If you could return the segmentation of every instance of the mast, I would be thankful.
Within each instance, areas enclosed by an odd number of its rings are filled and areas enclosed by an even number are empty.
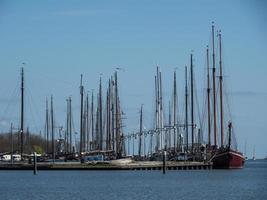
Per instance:
[[[100,76],[99,94],[99,150],[102,150],[103,136],[102,117],[103,112],[102,109],[102,81]]]
[[[246,158],[247,156],[247,140],[245,140],[244,149],[244,154]]]
[[[55,148],[54,144],[55,146],[54,141],[54,120],[53,105],[53,97],[51,94],[51,127],[52,139],[51,143],[52,141],[52,157],[54,163],[55,160]]]
[[[82,84],[82,80],[83,76],[81,73],[80,84],[80,156],[82,156],[83,146],[82,148],[83,142],[83,99],[84,89]]]
[[[109,79],[108,86],[107,94],[106,103],[106,122],[107,120],[106,125],[106,150],[110,150],[111,148],[111,142],[110,127],[110,81]]]
[[[72,152],[72,148],[73,150],[72,145],[72,103],[71,105],[72,100],[70,96],[69,99],[69,144],[70,142],[69,146],[70,150],[69,148],[69,152]]]
[[[133,135],[132,148],[132,154],[134,157],[135,149],[134,145],[135,141],[135,137],[133,133]]]
[[[191,88],[190,86],[191,92],[191,137],[192,147],[191,145],[192,149],[192,154],[194,151],[194,90],[193,73],[193,54],[191,54],[190,57],[190,70]]]
[[[212,51],[213,67],[213,72],[212,70],[213,74],[213,114],[214,120],[213,118],[214,126],[214,144],[216,148],[217,144],[217,129],[216,120],[217,122],[216,117],[216,87],[215,82],[216,82],[215,78],[216,74],[215,75],[216,70],[215,65],[215,55],[214,38],[214,23],[212,23],[212,49],[213,53]]]
[[[130,153],[130,133],[128,133],[127,140],[127,149],[128,147],[127,154],[129,157]]]
[[[90,137],[90,133],[89,118],[89,96],[87,92],[86,101],[86,149],[88,153],[89,149],[89,145]]]
[[[22,66],[21,71],[21,113],[20,113],[21,115],[20,120],[21,118],[20,125],[20,133],[21,139],[20,137],[21,144],[20,146],[21,150],[20,148],[21,157],[22,159],[24,147],[24,69]]]
[[[231,146],[231,142],[232,128],[232,122],[229,122],[228,125],[229,136],[228,137],[228,147],[230,150]]]
[[[114,81],[112,76],[111,79],[111,95],[110,93],[111,97],[110,96],[111,100],[111,127],[112,143],[112,149],[114,153],[116,149],[115,148],[115,128],[114,130],[115,126],[114,128],[115,118],[115,113],[114,106],[115,108],[114,101]]]
[[[46,138],[46,153],[48,153],[49,149],[49,115],[48,104],[48,100],[46,97],[46,117],[45,124]]]
[[[67,105],[67,123],[65,137],[65,153],[68,153],[69,151],[69,123],[70,119],[69,112],[69,98],[66,99]]]
[[[30,133],[29,128],[27,125],[26,132],[26,140],[25,144],[26,148],[26,152],[28,150],[29,152],[30,146]]]
[[[91,150],[95,148],[95,143],[94,128],[94,96],[93,91],[92,89],[91,104],[91,124],[92,138],[92,145]]]
[[[142,154],[141,150],[142,146],[142,138],[143,132],[142,134],[143,130],[143,118],[142,114],[143,116],[142,111],[143,113],[142,108],[143,110],[142,106],[144,105],[141,105],[140,114],[140,122],[139,137],[139,157],[141,157],[141,152]]]
[[[255,153],[255,144],[253,147],[253,154],[252,159],[255,160],[256,160]],[[229,138],[229,140],[230,140],[230,139]],[[230,144],[230,143],[229,142],[229,144]]]
[[[109,86],[107,91],[106,98],[106,150],[110,149],[109,148]]]
[[[82,148],[85,153],[86,149],[86,138],[87,140],[86,135],[86,124],[87,126],[86,121],[86,117],[87,113],[86,115],[87,110],[85,109],[87,109],[86,106],[86,96],[84,99],[84,103],[83,118],[83,126],[82,131],[83,129],[82,133],[83,135],[82,144]]]
[[[211,89],[210,86],[210,82],[209,67],[210,69],[209,64],[209,49],[207,45],[206,55],[207,57],[207,100],[208,116],[208,145],[210,148],[211,144],[211,123],[210,108],[210,93]]]
[[[162,94],[163,96],[162,91],[162,79],[161,72],[159,72],[159,88],[160,92],[159,90],[160,100],[159,98],[160,102],[160,106],[159,104],[160,108],[160,150],[164,149],[163,148],[163,142],[164,140],[163,135],[162,131],[163,132],[164,123],[163,122],[163,99]]]
[[[176,123],[177,119],[176,118],[177,108],[176,103],[177,105],[177,96],[176,81],[176,71],[174,71],[174,87],[173,91],[174,89],[173,94],[174,92],[173,98],[173,102],[174,100],[173,105],[174,105],[173,110],[173,118],[174,130],[173,134],[174,133],[173,137],[174,141],[173,142],[175,152],[176,150]]]
[[[11,156],[11,162],[13,165],[13,151],[14,153],[13,144],[13,123],[11,123],[10,132],[10,142],[11,152],[10,150]]]
[[[171,103],[169,100],[169,117],[168,121],[169,119],[168,126],[169,126],[168,133],[168,138],[165,139],[169,142],[166,142],[167,146],[168,144],[168,148],[171,148]],[[174,150],[175,148],[175,141],[174,143]],[[174,125],[175,127],[175,124]],[[175,131],[175,128],[174,129]]]
[[[222,55],[221,38],[221,31],[219,31],[219,55],[220,53],[219,57],[220,61],[219,59],[220,71],[219,79],[220,95],[220,119],[221,117],[220,121],[221,125],[220,123],[221,133],[221,147],[223,147],[224,131],[224,121],[223,104],[223,91],[222,86],[223,88],[222,81],[223,83],[222,67]]]
[[[157,133],[159,126],[158,128],[159,122],[159,116],[158,112],[159,114],[158,105],[158,98],[159,100],[158,95],[158,66],[157,68],[157,75],[155,77],[155,97],[156,109],[155,113],[156,121],[155,125],[156,133],[156,146],[155,150],[158,151],[159,146],[158,133]]]
[[[120,156],[124,155],[125,149],[124,138],[124,134],[122,130],[122,118],[123,112],[120,105],[120,100],[118,95],[118,104],[119,108],[118,109],[119,113],[118,111],[119,115],[118,118],[119,122],[118,120],[119,126],[118,125],[119,129],[119,156],[122,157]]]
[[[116,153],[118,157],[119,154],[119,148],[120,150],[119,143],[119,118],[118,120],[119,116],[119,108],[118,95],[117,80],[117,70],[115,73],[115,110],[116,108],[115,113],[115,129],[116,135],[115,133],[116,137]]]
[[[186,137],[186,151],[188,151],[189,133],[188,135],[188,92],[187,77],[187,66],[185,66],[185,121]]]

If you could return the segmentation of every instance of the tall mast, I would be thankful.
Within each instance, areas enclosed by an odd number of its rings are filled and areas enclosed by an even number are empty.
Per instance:
[[[86,111],[87,113],[86,106],[86,96],[84,99],[84,104],[83,119],[83,129],[82,127],[83,133],[82,131],[83,136],[82,143],[82,147],[83,151],[86,151],[86,124],[87,126],[86,121]]]
[[[220,123],[221,133],[221,147],[223,146],[224,132],[224,123],[223,102],[223,91],[222,86],[223,82],[222,67],[222,56],[221,39],[221,31],[219,31],[219,55],[220,53],[219,57],[220,61],[219,59],[220,71],[219,79],[220,95],[220,119],[221,117],[220,121],[221,125]]]
[[[83,141],[83,102],[84,88],[82,84],[82,80],[83,76],[81,73],[80,84],[80,156],[82,155],[83,147],[82,149]]]
[[[102,110],[102,81],[100,76],[99,94],[99,137],[100,135],[99,140],[99,149],[102,150],[103,136],[102,118],[103,111]]]
[[[68,153],[69,151],[69,123],[70,119],[69,112],[69,98],[66,99],[67,105],[67,123],[65,137],[65,153]]]
[[[189,133],[188,135],[188,92],[187,77],[187,66],[185,66],[185,122],[186,138],[186,151],[188,151]]]
[[[190,80],[191,84],[191,134],[192,150],[192,154],[194,151],[194,90],[193,73],[193,54],[191,54],[190,57],[190,74],[191,82]]]
[[[90,125],[89,120],[89,97],[87,92],[86,101],[86,150],[89,151],[89,147],[90,135],[90,130],[89,123]]]
[[[160,88],[161,90],[160,81],[160,73],[158,65],[157,68],[157,116],[158,114],[157,118],[158,122],[157,123],[158,133],[156,134],[157,140],[157,150],[161,150],[162,139],[161,136],[162,135],[161,132],[162,131],[161,128],[161,101]]]
[[[109,86],[108,95],[109,93],[108,98],[108,115],[109,121],[108,121],[109,137],[109,143],[108,150],[112,150],[112,144],[113,146],[112,141],[113,141],[112,130],[113,132],[112,127],[112,122],[113,124],[112,117],[112,79],[109,79]]]
[[[96,116],[95,130],[96,136],[95,149],[98,150],[99,150],[99,93],[97,97],[97,101]]]
[[[110,81],[109,79],[108,86],[106,101],[106,150],[110,150],[111,149],[110,140],[111,142],[110,131]]]
[[[157,75],[155,77],[155,98],[156,108],[155,113],[156,121],[155,125],[156,131],[158,131],[159,125],[159,117],[158,102],[158,98],[159,100],[158,95],[158,67],[157,70]],[[156,134],[156,151],[158,150],[159,146],[159,142],[158,137],[159,139],[157,132]]]
[[[176,71],[174,71],[174,82],[173,101],[174,101],[173,104],[174,105],[173,110],[173,118],[174,130],[173,134],[174,133],[173,139],[174,139],[173,143],[175,152],[176,150],[176,125],[177,121],[176,117],[177,109],[176,103],[177,105],[177,96],[176,81]]]
[[[91,104],[91,125],[92,139],[92,145],[91,149],[94,149],[95,147],[95,142],[94,127],[94,94],[92,89]]]
[[[159,75],[160,85],[160,89],[159,87],[160,91],[160,128],[161,144],[161,149],[163,149],[163,143],[164,139],[163,130],[164,124],[163,119],[164,121],[163,114],[163,99],[162,84],[162,76],[161,72],[159,73],[160,77]]]
[[[169,120],[168,118],[169,122],[168,121],[169,125],[168,123],[169,128],[168,133],[168,138],[166,138],[167,142],[166,143],[169,149],[170,147],[171,149],[171,128],[170,130],[171,126],[171,103],[169,100]],[[176,148],[175,143],[175,141],[174,144],[174,149],[176,149],[175,146]],[[175,123],[174,124],[175,126]]]
[[[120,149],[119,144],[119,118],[118,120],[119,116],[119,108],[118,95],[117,80],[117,70],[115,73],[115,110],[116,108],[115,113],[115,124],[116,140],[116,153],[118,156],[119,152],[119,147]]]
[[[118,126],[119,128],[119,154],[120,158],[123,154],[124,155],[125,150],[124,139],[124,134],[122,128],[122,118],[123,112],[120,105],[120,100],[118,95],[118,103],[119,109],[118,107],[119,111],[118,109],[119,113],[118,111],[119,115],[118,118],[119,122],[118,120],[119,126]]]
[[[114,127],[115,119],[114,100],[114,81],[112,76],[111,78],[111,94],[110,92],[111,98],[110,96],[111,100],[111,127],[112,143],[112,149],[115,153],[116,148],[115,150],[115,131]]]
[[[54,144],[55,146],[54,141],[54,115],[53,111],[54,113],[53,108],[53,97],[51,94],[51,127],[52,141],[51,140],[52,144],[52,158],[54,163],[55,159],[55,148]]]
[[[210,69],[209,64],[209,49],[207,45],[206,55],[207,57],[207,99],[208,115],[208,145],[210,148],[211,144],[211,124],[210,109],[210,93],[211,89],[210,86],[210,82],[209,67]]]
[[[70,143],[69,145],[70,151],[68,152],[72,152],[72,103],[71,105],[72,100],[70,96],[69,99],[69,143]]]
[[[24,147],[24,69],[22,66],[21,71],[21,114],[20,129],[21,143],[20,147],[21,157],[22,159]]]
[[[30,133],[29,128],[27,125],[26,132],[26,143],[25,141],[26,150],[27,152],[27,148],[29,152],[30,142]]]
[[[143,109],[141,104],[140,115],[140,122],[139,137],[139,157],[141,157],[142,145],[142,138],[143,132],[142,134],[143,130],[143,118],[142,114],[143,116],[142,112],[142,108]]]
[[[212,46],[213,54],[212,52],[213,66],[213,114],[214,120],[213,118],[214,126],[214,144],[216,148],[217,144],[217,129],[216,120],[217,122],[216,117],[216,82],[215,78],[216,74],[215,75],[216,70],[215,65],[215,54],[214,37],[214,23],[212,23]]]
[[[11,146],[10,144],[11,148],[11,162],[13,165],[13,155],[14,151],[13,146],[13,123],[11,123],[10,132],[10,137],[11,135],[10,141],[11,139]]]
[[[45,124],[46,138],[46,153],[48,153],[49,149],[49,115],[48,104],[48,100],[46,97],[46,117]]]
[[[106,96],[106,150],[110,149],[109,148],[109,107],[108,109],[109,105],[108,106],[109,102],[109,88],[108,88]]]

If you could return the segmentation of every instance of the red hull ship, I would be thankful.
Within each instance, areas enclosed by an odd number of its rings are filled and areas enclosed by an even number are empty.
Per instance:
[[[221,37],[221,33],[222,32],[218,31],[219,45],[219,86],[218,90],[219,94],[219,102],[216,101],[216,73],[215,63],[216,63],[215,59],[214,36],[214,25],[212,25],[212,59],[213,63],[212,74],[212,88],[210,87],[209,68],[210,70],[209,61],[209,52],[207,48],[207,96],[208,102],[207,100],[208,112],[208,146],[212,147],[211,152],[211,160],[213,163],[213,169],[238,169],[243,168],[245,160],[243,154],[236,150],[231,146],[232,128],[232,123],[233,122],[229,121],[228,126],[228,143],[224,144],[224,139],[225,134],[224,127],[224,109],[223,86],[223,75],[222,58]],[[217,121],[219,122],[220,132],[220,143],[221,143],[219,148],[217,148],[217,126],[218,128]],[[211,146],[211,124],[213,120],[214,145]],[[213,119],[211,119],[211,111],[210,100],[212,100],[213,112]],[[218,111],[219,117],[218,121],[217,120],[217,103],[219,103],[219,109]],[[210,97],[210,93],[212,90],[213,98]]]
[[[233,150],[228,148],[225,149],[221,148],[222,149],[218,149],[218,150],[214,156],[213,160],[212,158],[213,164],[213,168],[216,169],[242,169],[245,161],[245,159],[242,153]]]
[[[231,149],[231,145],[232,129],[232,124],[233,123],[229,122],[228,127],[229,131],[228,140],[228,144],[226,147],[222,147],[216,150],[212,159],[214,169],[239,169],[243,168],[245,160],[245,158],[242,153]]]

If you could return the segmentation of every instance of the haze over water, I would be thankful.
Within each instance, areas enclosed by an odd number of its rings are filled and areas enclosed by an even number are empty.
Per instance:
[[[175,199],[186,199],[190,200],[197,199],[234,200],[238,199],[242,200],[251,199],[267,199],[267,161],[260,161],[248,161],[243,170],[204,170],[182,171],[169,171],[164,175],[159,171],[38,171],[38,175],[34,176],[32,171],[0,171],[0,200],[6,200],[31,199],[38,200],[47,199],[51,200],[92,199],[112,199],[123,200],[138,199],[159,200],[166,199],[170,200]]]

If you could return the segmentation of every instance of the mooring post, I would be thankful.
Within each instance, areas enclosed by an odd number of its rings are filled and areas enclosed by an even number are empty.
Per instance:
[[[37,173],[37,157],[36,152],[34,152],[34,156],[33,160],[34,164],[34,175],[38,174]]]
[[[163,156],[163,174],[167,173],[166,172],[166,157],[167,153],[168,152],[164,151]]]

